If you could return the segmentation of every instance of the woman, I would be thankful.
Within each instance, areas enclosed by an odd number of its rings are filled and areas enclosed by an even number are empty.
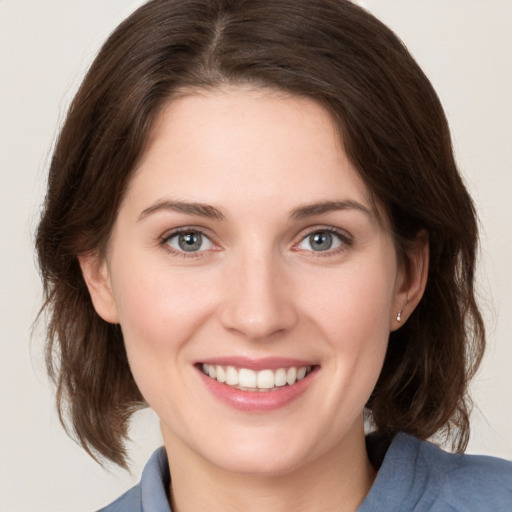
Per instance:
[[[150,405],[159,416],[165,446],[150,459],[140,484],[104,510],[269,510],[506,510],[512,503],[512,464],[496,459],[447,454],[424,440],[445,434],[457,452],[463,452],[469,436],[468,382],[478,366],[484,347],[484,329],[473,291],[477,227],[473,205],[455,166],[446,119],[432,86],[396,37],[371,15],[347,1],[152,0],[119,25],[98,55],[72,104],[53,156],[46,204],[36,240],[50,315],[47,352],[61,414],[68,410],[73,431],[89,454],[126,466],[124,443],[131,412]],[[365,418],[375,432],[365,437]]]

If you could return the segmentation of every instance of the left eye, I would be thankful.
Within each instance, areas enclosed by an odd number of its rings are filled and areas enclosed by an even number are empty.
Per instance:
[[[208,250],[213,247],[213,243],[206,236],[199,232],[191,230],[177,233],[169,237],[166,242],[171,248],[181,252],[196,252]]]
[[[305,250],[319,252],[327,251],[335,249],[344,243],[341,236],[333,232],[325,230],[320,230],[309,234],[298,244],[298,248]]]

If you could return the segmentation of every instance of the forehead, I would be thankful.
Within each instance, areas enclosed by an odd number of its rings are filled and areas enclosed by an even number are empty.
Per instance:
[[[292,209],[296,204],[327,200],[356,199],[373,209],[369,191],[349,160],[343,148],[337,127],[328,111],[313,100],[265,89],[229,88],[215,91],[197,91],[174,98],[161,109],[152,129],[147,146],[129,187],[127,196],[135,196],[140,200],[156,200],[158,195],[186,196],[187,200],[215,203],[219,202],[221,206],[235,205],[237,198],[243,199],[243,206],[260,208],[264,205],[280,205]]]

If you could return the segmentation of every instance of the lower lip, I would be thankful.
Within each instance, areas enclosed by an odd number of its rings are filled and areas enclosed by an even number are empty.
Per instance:
[[[211,378],[198,369],[201,377],[207,388],[214,396],[230,406],[236,409],[247,412],[266,412],[276,410],[285,406],[302,395],[313,381],[319,367],[315,367],[306,377],[292,385],[287,385],[272,391],[243,391],[221,383]]]

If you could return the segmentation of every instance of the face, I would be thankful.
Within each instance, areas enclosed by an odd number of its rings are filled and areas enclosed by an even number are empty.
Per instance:
[[[327,455],[346,453],[363,434],[362,411],[382,368],[390,330],[396,327],[396,314],[406,304],[408,292],[385,221],[377,220],[367,188],[348,161],[328,112],[313,101],[262,90],[227,89],[222,91],[191,94],[172,101],[160,113],[147,149],[122,202],[107,253],[98,270],[100,286],[90,286],[96,308],[104,319],[121,324],[132,372],[144,397],[160,418],[167,448],[185,450],[198,459],[233,472],[270,474],[286,473]]]

